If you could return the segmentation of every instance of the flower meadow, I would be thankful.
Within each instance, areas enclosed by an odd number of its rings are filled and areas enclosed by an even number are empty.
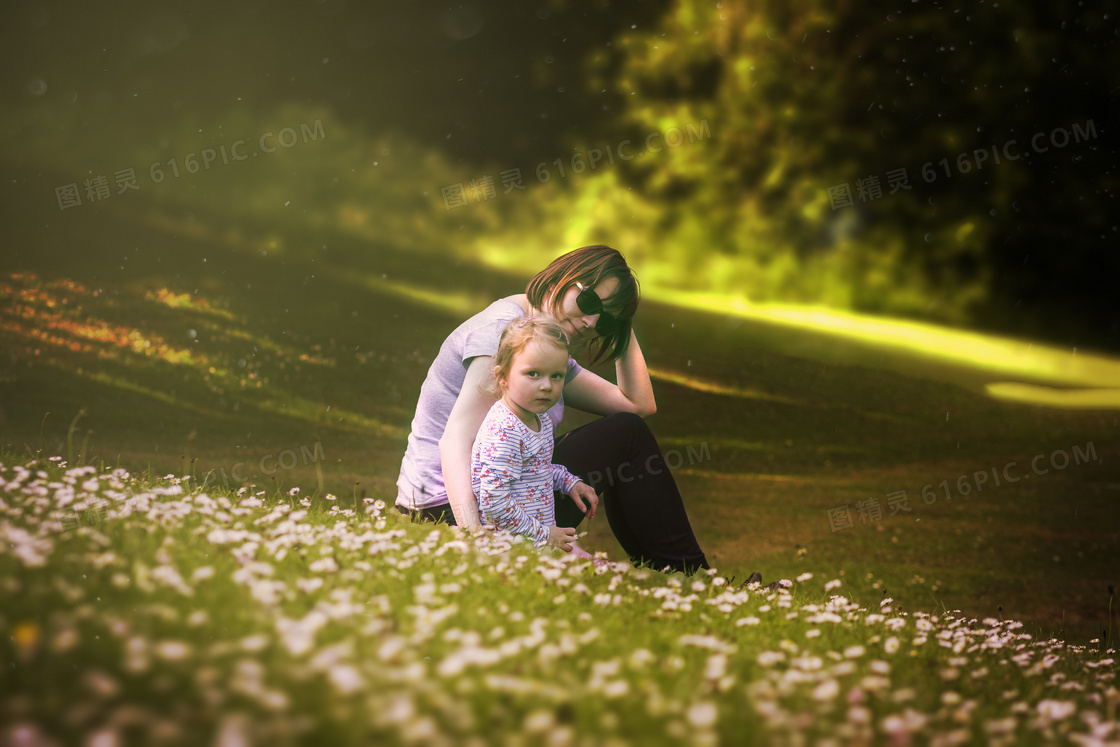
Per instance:
[[[503,534],[411,522],[382,501],[259,491],[205,491],[188,478],[139,479],[119,468],[69,467],[58,458],[0,463],[0,744],[81,745],[496,744],[586,745],[595,744],[1120,744],[1115,652],[1099,639],[1086,647],[1033,638],[1018,622],[896,608],[889,597],[865,603],[847,596],[842,582],[804,573],[774,589],[734,586],[717,569],[685,578],[620,562],[576,560]]]

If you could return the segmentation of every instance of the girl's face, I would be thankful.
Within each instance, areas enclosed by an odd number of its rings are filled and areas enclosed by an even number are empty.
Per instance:
[[[503,392],[503,400],[508,408],[529,425],[536,426],[536,420],[530,415],[544,413],[556,403],[561,395],[567,371],[568,353],[555,345],[532,341],[513,357],[508,376],[498,379]]]
[[[561,297],[555,299],[554,316],[568,335],[572,346],[597,338],[599,335],[595,328],[599,318],[599,314],[587,315],[579,308],[576,298],[580,292],[579,287],[573,286]],[[608,298],[614,293],[618,286],[618,279],[614,277],[608,277],[594,286],[595,293],[602,299]]]

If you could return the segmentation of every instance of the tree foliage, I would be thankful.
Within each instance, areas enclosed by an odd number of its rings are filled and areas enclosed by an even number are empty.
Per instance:
[[[639,146],[650,133],[705,124],[711,135],[618,163],[618,174],[595,176],[600,182],[618,180],[626,187],[600,196],[590,220],[593,230],[651,214],[641,245],[627,248],[664,283],[745,294],[752,301],[787,300],[968,323],[983,319],[1027,331],[1030,311],[1014,305],[1033,289],[1039,303],[1025,305],[1041,318],[1048,302],[1073,293],[1098,292],[1079,265],[1114,240],[1115,153],[1107,145],[1111,79],[1118,68],[1115,22],[1091,3],[1049,8],[989,3],[959,7],[927,2],[872,4],[786,0],[704,2],[677,0],[656,27],[630,30],[592,59],[593,89],[621,88],[629,103],[619,115],[618,133]],[[1021,259],[1033,253],[1059,274],[1039,277]],[[1041,131],[1040,152],[1032,152],[1031,138]],[[841,187],[850,189],[853,205],[843,204]]]

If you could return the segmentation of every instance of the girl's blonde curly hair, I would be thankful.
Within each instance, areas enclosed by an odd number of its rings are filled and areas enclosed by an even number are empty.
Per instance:
[[[508,378],[515,355],[532,342],[553,345],[567,352],[569,348],[569,340],[561,326],[551,318],[526,316],[512,320],[503,330],[497,351],[493,357],[489,378],[480,385],[480,389],[487,394],[501,395],[500,378]]]

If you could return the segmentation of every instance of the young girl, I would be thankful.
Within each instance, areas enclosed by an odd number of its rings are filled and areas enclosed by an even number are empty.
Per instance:
[[[568,337],[558,323],[543,317],[521,317],[510,322],[502,333],[491,371],[493,377],[484,387],[491,395],[501,393],[501,398],[492,405],[476,436],[471,453],[471,475],[482,524],[495,526],[528,537],[537,547],[547,544],[586,558],[587,554],[575,544],[575,528],[556,527],[554,491],[569,495],[582,512],[593,516],[598,500],[594,490],[562,466],[552,464],[554,431],[547,411],[561,398],[568,366]],[[591,504],[590,513],[584,500]]]

